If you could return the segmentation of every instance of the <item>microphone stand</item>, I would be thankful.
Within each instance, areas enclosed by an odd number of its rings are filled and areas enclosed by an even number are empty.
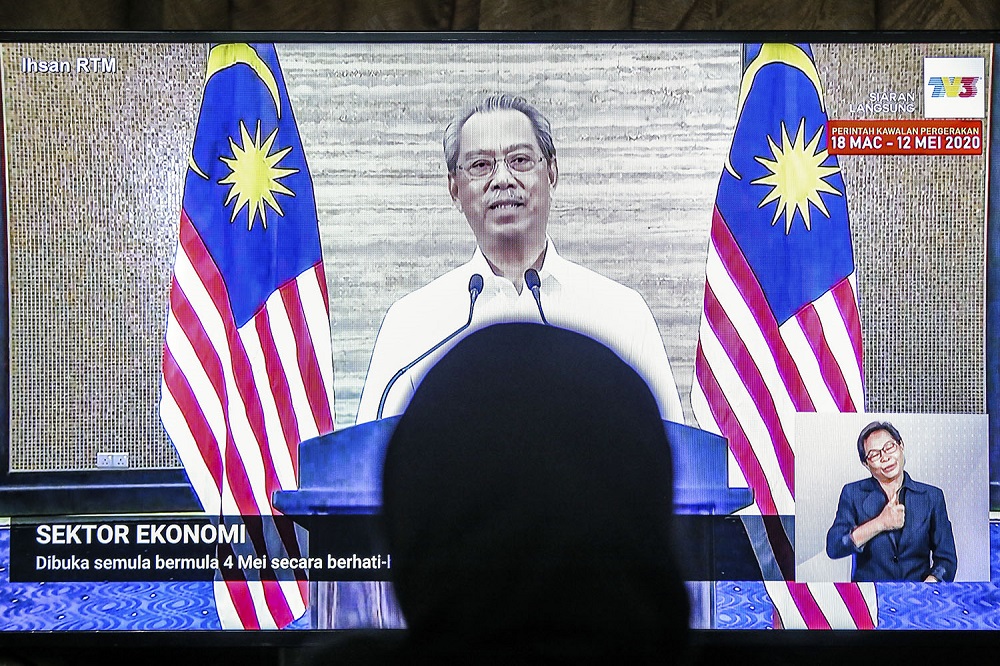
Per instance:
[[[471,276],[469,283],[470,303],[468,319],[466,323],[448,336],[422,354],[417,358],[402,368],[391,378],[382,394],[375,419],[381,419],[388,395],[394,383],[408,371],[428,356],[468,328],[471,324],[476,301],[483,289],[484,281],[481,275],[477,273]]]

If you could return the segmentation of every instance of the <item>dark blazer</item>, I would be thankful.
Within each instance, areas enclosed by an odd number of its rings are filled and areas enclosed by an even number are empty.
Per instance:
[[[872,477],[848,484],[842,490],[835,519],[827,535],[827,555],[834,559],[854,555],[852,581],[921,581],[930,574],[942,581],[954,581],[957,565],[957,558],[952,527],[948,516],[943,493],[939,488],[912,480],[906,472],[899,499],[905,508],[904,528],[880,533],[859,549],[855,545],[849,534],[858,526],[879,515],[888,500],[876,479]]]

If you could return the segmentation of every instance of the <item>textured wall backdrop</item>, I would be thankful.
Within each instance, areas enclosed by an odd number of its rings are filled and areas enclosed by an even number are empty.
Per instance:
[[[17,471],[93,469],[98,451],[128,452],[131,466],[144,468],[175,467],[180,463],[159,424],[157,408],[167,296],[175,246],[182,184],[200,100],[207,50],[204,45],[147,45],[139,47],[85,44],[3,46],[3,87],[9,194],[8,220],[11,372],[10,468]],[[28,74],[21,72],[22,58],[51,62],[69,61],[75,71],[77,57],[116,58],[114,74]]]
[[[869,411],[974,413],[985,412],[985,314],[986,154],[978,156],[845,156],[840,160],[847,190],[858,271]],[[990,80],[991,55],[989,46],[955,48],[939,44],[904,45],[836,45],[815,47],[815,56],[826,90],[830,118],[873,117],[855,109],[869,100],[871,93],[915,93],[915,108],[874,117],[923,118],[923,56],[976,56],[986,58],[986,81]]]

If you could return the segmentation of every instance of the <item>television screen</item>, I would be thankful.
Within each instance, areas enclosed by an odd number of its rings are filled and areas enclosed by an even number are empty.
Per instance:
[[[992,277],[997,268],[992,170],[992,43],[746,43],[645,36],[629,38],[346,35],[224,43],[10,35],[1,43],[6,409],[0,493],[0,628],[10,632],[393,629],[406,626],[391,587],[392,557],[377,529],[381,457],[396,422],[427,370],[466,334],[496,322],[544,322],[584,333],[611,348],[650,384],[673,447],[681,564],[692,605],[691,626],[701,629],[994,629],[1000,522],[991,521],[991,482],[1000,472],[989,422],[996,363]]]

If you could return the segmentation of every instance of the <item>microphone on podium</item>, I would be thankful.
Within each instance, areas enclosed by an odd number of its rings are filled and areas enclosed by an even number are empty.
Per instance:
[[[525,272],[524,279],[525,283],[532,293],[542,320],[545,325],[550,325],[544,314],[541,302],[540,289],[541,286],[539,274],[534,268],[530,268]]]
[[[381,419],[386,401],[390,391],[395,382],[414,366],[465,330],[471,325],[475,304],[478,297],[482,292],[484,285],[483,276],[477,273],[471,276],[468,288],[470,299],[469,317],[466,323],[402,368],[389,380],[382,394],[377,412],[376,419]]]

